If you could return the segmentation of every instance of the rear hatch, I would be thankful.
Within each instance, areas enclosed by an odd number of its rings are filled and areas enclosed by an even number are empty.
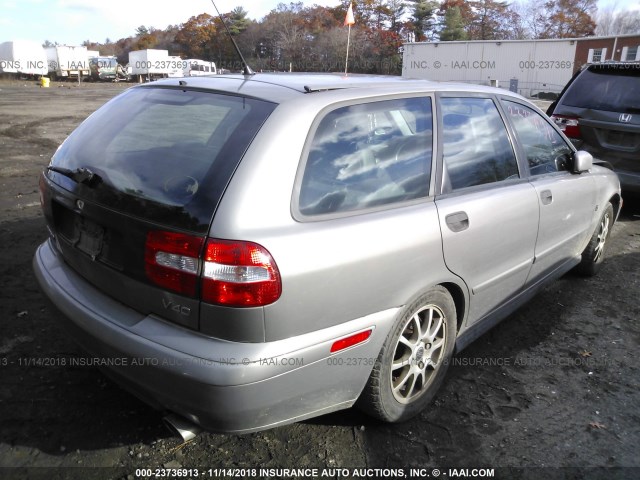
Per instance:
[[[153,314],[192,329],[199,329],[201,258],[210,224],[227,185],[251,141],[276,105],[260,100],[220,93],[153,86],[132,88],[109,102],[80,125],[58,149],[40,180],[44,210],[53,243],[69,266],[104,293],[145,314]]]
[[[604,64],[592,65],[580,74],[567,91],[554,111],[554,118],[561,128],[565,126],[565,133],[572,138],[578,147],[589,150],[599,158],[610,161],[617,170],[640,171],[640,64],[635,63],[627,64]],[[570,126],[572,122],[578,124],[574,127]]]

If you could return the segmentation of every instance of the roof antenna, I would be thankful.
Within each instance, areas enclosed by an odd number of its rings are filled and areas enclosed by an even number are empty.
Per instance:
[[[243,56],[235,40],[231,34],[227,25],[217,8],[217,7],[213,0],[211,0],[211,4],[212,3],[217,13],[219,18],[224,26],[227,33],[237,53],[240,58],[243,65],[243,75],[254,75],[255,73],[250,67]]]

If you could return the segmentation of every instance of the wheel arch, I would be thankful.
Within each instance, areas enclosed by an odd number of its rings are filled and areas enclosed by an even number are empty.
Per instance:
[[[432,285],[416,295],[401,308],[380,352],[365,386],[358,397],[357,406],[370,415],[386,422],[400,422],[416,416],[425,409],[438,391],[446,373],[449,360],[454,353],[457,334],[454,330],[460,322],[460,314],[453,311],[457,304],[463,307],[465,300],[464,290],[452,278]],[[433,331],[429,328],[423,331],[421,326],[415,329],[414,322],[431,324],[433,312],[419,318],[422,310],[435,310],[439,312],[441,320]],[[429,361],[422,363],[423,356],[435,343],[435,337],[439,334],[442,341],[433,349],[438,353],[433,368],[428,369]],[[395,376],[401,381],[393,388],[395,358],[406,358],[395,369],[410,367],[403,377]],[[401,387],[409,387],[408,396],[401,395],[408,401],[402,402],[394,392]],[[416,383],[416,373],[412,365],[417,365],[419,370],[429,370],[428,376],[421,375],[421,384]],[[412,345],[407,349],[407,342],[400,342],[400,338],[406,329],[411,329],[410,337],[404,336]],[[403,343],[405,351],[403,355],[396,357],[397,347]],[[432,336],[427,343],[420,343],[427,335]],[[406,383],[408,376],[413,376],[413,383]],[[428,353],[430,359],[432,353]]]
[[[456,335],[459,334],[463,325],[466,314],[467,306],[467,299],[463,289],[457,284],[453,282],[444,282],[439,285],[446,289],[453,299],[456,309]]]
[[[614,218],[617,219],[619,215],[620,211],[622,207],[622,200],[621,196],[617,193],[616,192],[609,200],[609,202],[613,205],[614,211]]]

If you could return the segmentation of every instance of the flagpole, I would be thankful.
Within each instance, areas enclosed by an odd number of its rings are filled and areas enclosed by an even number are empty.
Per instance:
[[[348,25],[349,30],[348,31],[348,38],[346,55],[345,66],[345,76],[349,75],[348,74],[348,63],[349,57],[350,41],[350,37],[351,27],[355,22],[353,12],[353,7],[352,2],[350,2],[345,19],[344,24],[346,26]]]
[[[348,75],[348,64],[349,54],[350,42],[350,38],[351,24],[349,24],[348,29],[348,39],[346,56],[345,69],[345,76]]]

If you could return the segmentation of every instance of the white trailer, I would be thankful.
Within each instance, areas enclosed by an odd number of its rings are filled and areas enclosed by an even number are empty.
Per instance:
[[[19,40],[21,41],[11,41],[0,43],[0,73],[10,73],[26,75],[33,75],[42,76],[48,74],[47,58],[44,49],[39,43],[31,41]]]
[[[546,40],[459,41],[441,42],[408,43],[404,45],[402,76],[408,78],[419,78],[437,81],[451,81],[498,86],[531,97],[557,94],[571,78],[575,68],[576,41],[571,39]]]
[[[148,49],[129,52],[129,64],[132,70],[132,74],[140,76],[140,78],[145,77],[148,79],[168,77],[170,70],[170,60],[167,50]]]
[[[97,50],[87,50],[88,57],[89,59],[93,58],[100,57],[100,52]]]
[[[63,45],[59,46],[49,47],[45,49],[48,61],[48,67],[50,76],[54,77],[71,78],[82,78],[90,75],[89,59],[86,46],[71,46]]]
[[[180,78],[184,76],[183,72],[187,62],[186,60],[182,60],[179,56],[169,56],[169,69],[168,78]]]
[[[183,73],[185,77],[194,76],[198,76],[213,75],[217,74],[216,66],[214,62],[212,62],[196,59],[186,59],[185,62],[185,67]]]

